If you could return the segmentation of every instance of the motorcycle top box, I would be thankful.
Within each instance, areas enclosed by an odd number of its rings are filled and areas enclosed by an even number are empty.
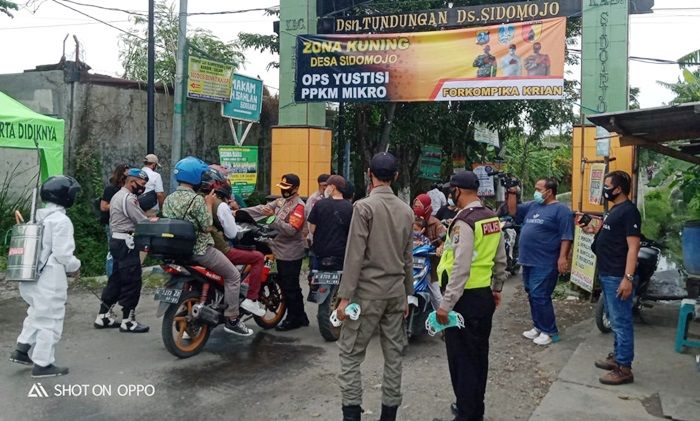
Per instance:
[[[191,257],[196,240],[196,234],[192,223],[185,220],[162,218],[155,221],[147,220],[137,223],[135,229],[134,238],[136,247],[141,251],[148,252],[152,257],[160,259],[187,259]]]

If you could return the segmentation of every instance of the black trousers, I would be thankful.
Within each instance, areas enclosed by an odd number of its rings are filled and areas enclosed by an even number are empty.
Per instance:
[[[302,263],[302,259],[290,261],[277,260],[278,279],[287,307],[287,320],[294,320],[304,319],[306,316],[304,309],[304,304],[300,284],[300,274]]]
[[[455,306],[453,310],[463,316],[465,323],[465,328],[461,329],[451,328],[445,330],[445,338],[450,375],[456,399],[458,411],[455,421],[475,421],[483,419],[485,409],[484,402],[488,371],[489,338],[492,326],[492,319],[495,308],[495,303],[491,289],[487,288],[467,289]]]
[[[142,284],[142,271],[139,253],[137,249],[129,249],[124,240],[110,239],[109,247],[113,260],[113,271],[106,286],[103,290],[101,298],[102,302],[100,309],[100,314],[106,313],[112,305],[118,302],[122,307],[124,318],[128,318],[130,311],[135,309],[139,302]]]

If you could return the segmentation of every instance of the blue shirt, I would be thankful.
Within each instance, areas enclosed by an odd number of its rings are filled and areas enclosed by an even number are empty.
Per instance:
[[[522,225],[519,242],[519,255],[518,260],[521,265],[528,266],[556,266],[560,252],[561,242],[565,240],[573,240],[573,214],[567,206],[558,202],[546,205],[531,201],[526,203],[518,205],[515,220],[517,224]]]

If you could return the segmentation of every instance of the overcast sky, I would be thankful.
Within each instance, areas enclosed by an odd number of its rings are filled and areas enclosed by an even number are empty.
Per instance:
[[[119,31],[59,5],[52,0],[44,0],[35,13],[27,9],[17,12],[12,20],[0,14],[0,35],[3,57],[0,61],[0,73],[18,73],[42,64],[56,63],[61,58],[63,38],[68,34],[77,36],[81,43],[82,57],[96,73],[118,76],[123,72],[118,55],[118,39]],[[655,14],[632,16],[630,20],[630,56],[634,56],[673,60],[700,48],[698,29],[700,25],[700,0],[655,0]],[[676,82],[681,74],[677,65],[652,64],[630,61],[630,85],[641,88],[640,100],[642,107],[662,106],[672,99],[674,94],[658,85],[655,81]],[[236,40],[238,32],[272,33],[273,17],[264,16],[263,12],[206,16],[189,16],[188,26],[208,29],[224,41]],[[240,0],[232,1],[210,0],[190,0],[188,12],[203,12],[268,7],[278,5],[279,0]],[[267,85],[275,88],[279,86],[277,70],[266,71],[266,65],[276,57],[254,51],[245,51],[247,63],[240,73],[262,77]],[[106,11],[65,2],[70,6],[125,30],[130,28],[129,16],[125,13]],[[144,0],[76,0],[81,2],[142,12],[146,13],[148,1]],[[70,38],[66,48],[68,55],[75,49]]]

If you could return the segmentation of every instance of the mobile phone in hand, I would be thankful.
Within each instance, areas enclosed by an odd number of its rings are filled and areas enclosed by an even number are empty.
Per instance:
[[[588,225],[591,222],[592,218],[591,216],[587,214],[583,214],[579,219],[578,224],[579,226],[584,227]]]

